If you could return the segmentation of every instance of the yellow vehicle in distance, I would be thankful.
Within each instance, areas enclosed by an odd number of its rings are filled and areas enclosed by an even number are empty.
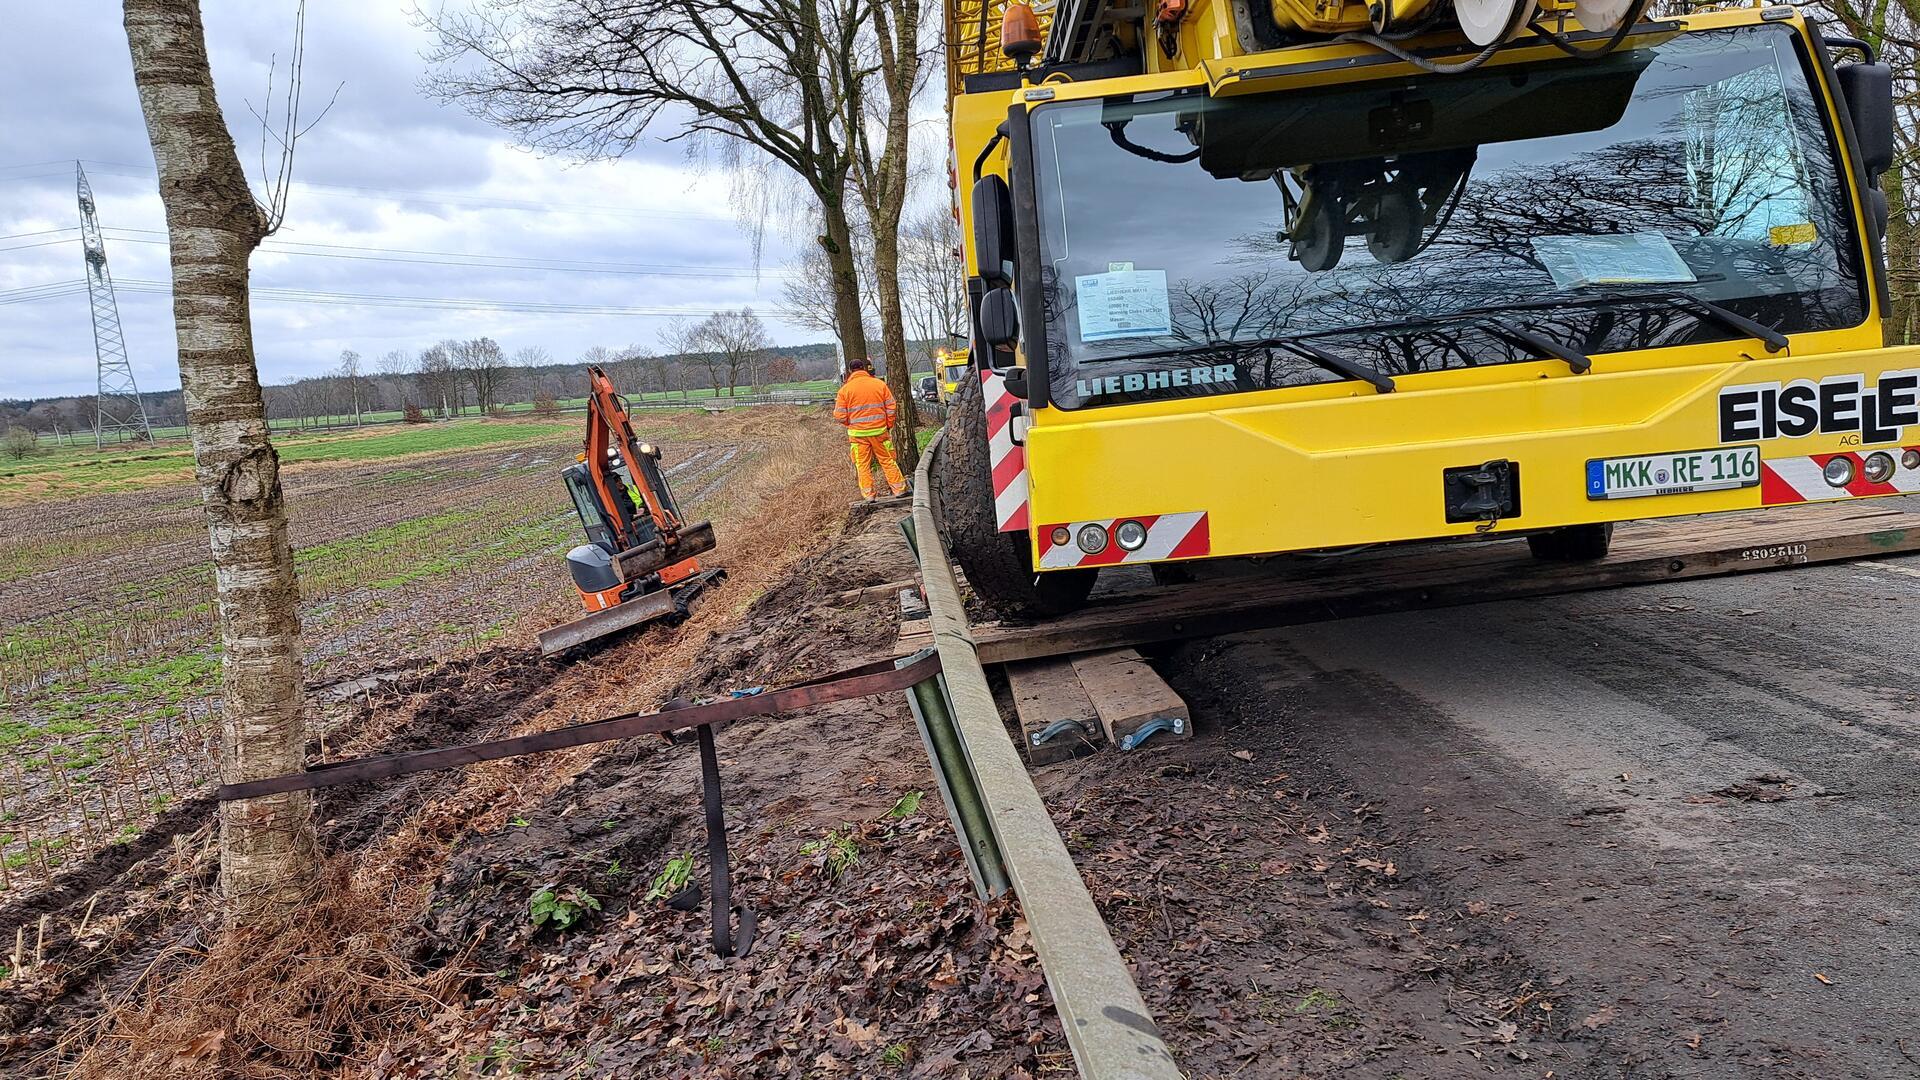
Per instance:
[[[970,353],[968,349],[949,350],[944,348],[937,351],[935,359],[939,390],[939,400],[943,403],[951,402],[958,388],[959,382],[966,377],[971,367]]]
[[[960,381],[937,479],[944,524],[972,588],[997,608],[1054,614],[1082,603],[1099,568],[1458,537],[1523,535],[1541,559],[1597,559],[1620,521],[1920,491],[1920,348],[1884,348],[1886,199],[1877,182],[1893,159],[1892,75],[1862,42],[1823,35],[1792,6],[1729,7],[1647,19],[1644,1],[1454,0],[1394,5],[1280,0],[1167,0],[1131,7],[1061,0],[1047,29],[1025,4],[948,0],[952,149],[960,171],[976,375]]]

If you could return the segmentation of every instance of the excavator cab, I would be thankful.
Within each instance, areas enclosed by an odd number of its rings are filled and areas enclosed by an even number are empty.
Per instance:
[[[575,462],[562,470],[562,478],[589,542],[569,550],[565,562],[588,615],[538,635],[543,654],[549,655],[653,619],[684,614],[693,596],[723,575],[721,570],[702,568],[698,556],[716,546],[712,526],[707,522],[687,523],[661,466],[662,450],[635,437],[625,400],[618,395],[602,369],[591,367],[586,446]]]

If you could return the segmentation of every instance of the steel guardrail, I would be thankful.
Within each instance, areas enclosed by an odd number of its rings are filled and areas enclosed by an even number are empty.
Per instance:
[[[1087,1080],[1180,1080],[1184,1075],[1162,1040],[1145,1003],[1003,723],[972,642],[971,630],[936,516],[930,471],[945,435],[942,430],[929,445],[916,472],[912,514],[914,542],[962,762],[934,762],[936,771],[965,770],[978,793],[1006,874],[1018,898],[1079,1074]]]

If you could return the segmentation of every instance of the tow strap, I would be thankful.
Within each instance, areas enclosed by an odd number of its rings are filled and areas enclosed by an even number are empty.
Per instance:
[[[214,793],[220,803],[287,792],[325,788],[617,740],[644,734],[664,734],[691,728],[697,733],[712,890],[712,942],[718,956],[746,956],[753,942],[757,916],[750,907],[732,907],[730,872],[714,728],[737,720],[774,715],[817,705],[905,690],[941,673],[940,656],[929,648],[904,661],[881,660],[778,689],[699,704],[672,702],[655,712],[628,714],[531,734],[462,745],[345,760],[318,765],[299,773],[222,785]]]

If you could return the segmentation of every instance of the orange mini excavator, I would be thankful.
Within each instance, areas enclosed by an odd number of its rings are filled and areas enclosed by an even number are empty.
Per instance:
[[[627,406],[602,368],[591,366],[585,451],[561,473],[590,542],[568,551],[566,562],[588,615],[538,634],[542,655],[551,655],[655,619],[685,615],[693,596],[725,574],[721,569],[703,569],[697,557],[717,545],[711,522],[686,523],[660,464],[661,450],[636,438]]]

